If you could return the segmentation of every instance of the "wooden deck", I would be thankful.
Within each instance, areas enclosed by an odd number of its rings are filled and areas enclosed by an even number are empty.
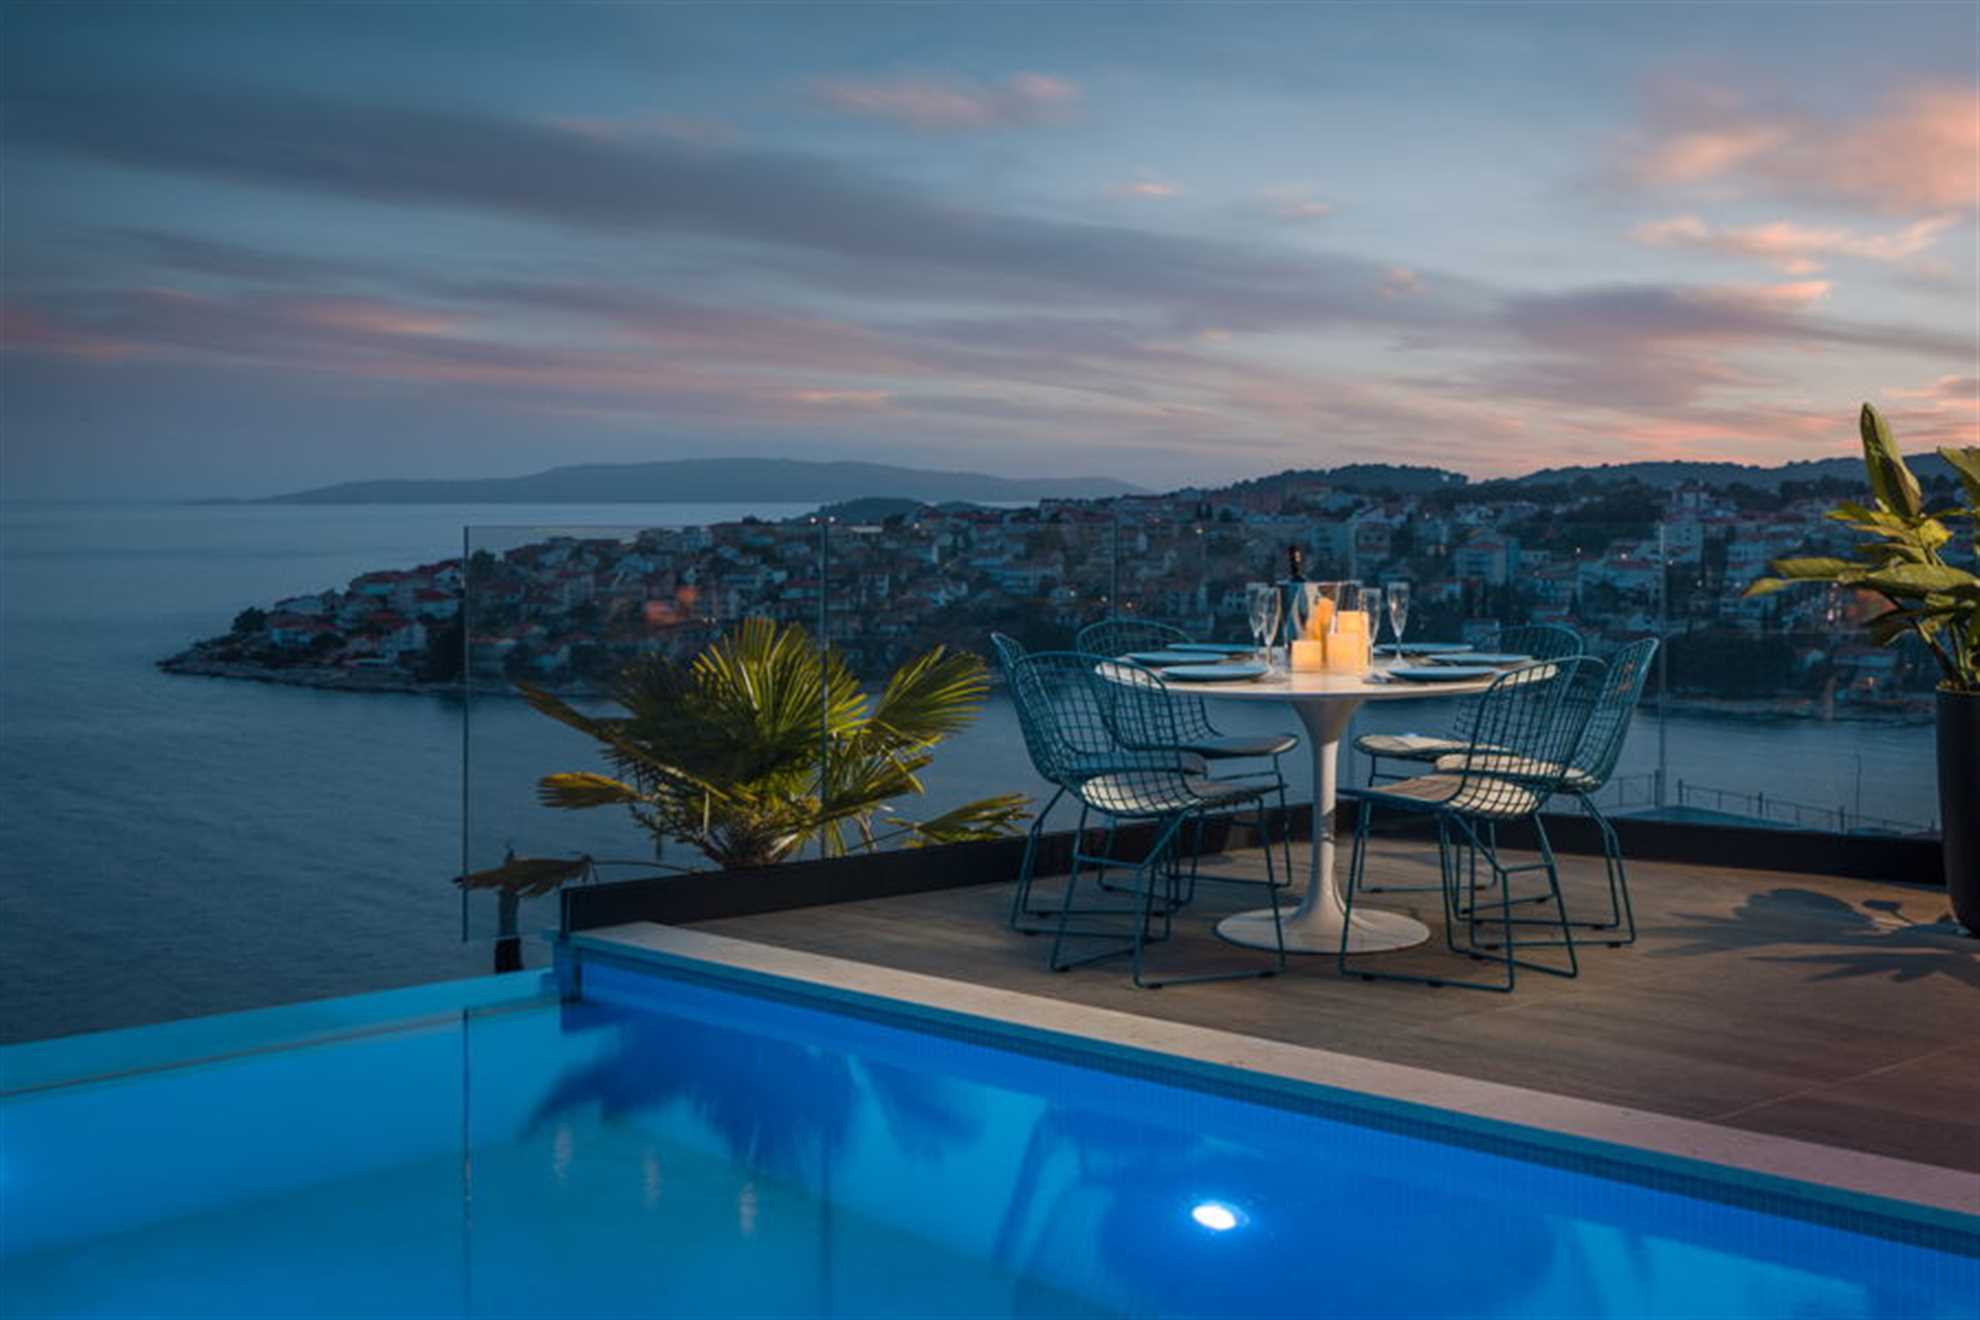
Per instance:
[[[1139,990],[1129,987],[1124,959],[1105,960],[1058,975],[1044,969],[1048,939],[1014,934],[1004,926],[1011,886],[988,885],[708,922],[696,928],[770,944],[1980,1173],[1980,945],[1949,924],[1942,891],[1790,874],[1644,863],[1630,868],[1641,939],[1633,948],[1580,943],[1581,975],[1572,980],[1522,972],[1512,995],[1339,977],[1333,957],[1297,957],[1284,977]],[[1169,943],[1151,948],[1151,967],[1164,973],[1253,965],[1269,956],[1227,945],[1210,933],[1215,917],[1259,903],[1255,887],[1205,884]],[[1369,903],[1412,912],[1434,929],[1430,945],[1371,958],[1371,965],[1470,977],[1485,969],[1444,950],[1436,894],[1385,894]],[[1370,858],[1372,883],[1434,882],[1434,849],[1378,841]],[[1569,857],[1561,863],[1572,912],[1606,912],[1600,859]],[[1237,873],[1260,874],[1256,852],[1215,860]]]

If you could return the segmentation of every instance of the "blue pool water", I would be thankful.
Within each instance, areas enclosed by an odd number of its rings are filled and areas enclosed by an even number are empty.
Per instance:
[[[583,1002],[559,1003],[531,977],[469,984],[450,1007],[441,988],[176,1027],[177,1065],[133,1051],[140,1034],[0,1054],[10,1092],[0,1106],[0,1314],[35,1315],[716,1315],[1969,1316],[1980,1290],[1979,1225],[1866,1230],[1832,1205],[1813,1220],[1517,1157],[1490,1148],[1149,1079],[634,969],[586,965]],[[75,1083],[53,1078],[122,1061],[144,1069]]]

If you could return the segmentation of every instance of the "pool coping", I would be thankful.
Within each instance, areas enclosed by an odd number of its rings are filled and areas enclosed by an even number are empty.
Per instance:
[[[558,952],[568,995],[576,991],[586,953],[684,974],[730,980],[920,1019],[936,1027],[1022,1047],[1042,1042],[1099,1050],[1132,1067],[1137,1058],[1218,1085],[1236,1077],[1270,1089],[1293,1088],[1331,1100],[1335,1109],[1417,1115],[1414,1122],[1468,1129],[1486,1145],[1510,1129],[1516,1143],[1550,1148],[1568,1165],[1583,1157],[1642,1166],[1656,1185],[1714,1182],[1758,1199],[1801,1198],[1834,1213],[1820,1216],[1842,1224],[1861,1214],[1903,1220],[1933,1237],[1948,1233],[1980,1244],[1980,1175],[1946,1168],[1215,1029],[1127,1013],[650,922],[636,922],[564,936]]]

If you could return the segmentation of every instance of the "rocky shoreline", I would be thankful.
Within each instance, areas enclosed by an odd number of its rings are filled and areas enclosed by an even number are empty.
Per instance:
[[[190,651],[155,662],[162,672],[337,691],[418,695],[460,695],[463,686],[459,680],[429,681],[414,679],[401,672],[360,670],[341,666],[293,666],[278,669],[247,662],[218,660]],[[511,690],[505,686],[476,686],[476,695],[492,695]]]

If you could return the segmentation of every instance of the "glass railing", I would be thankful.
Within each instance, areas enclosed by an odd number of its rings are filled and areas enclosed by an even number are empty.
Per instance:
[[[930,510],[825,523],[803,506],[537,509],[519,526],[460,526],[474,509],[379,510],[198,515],[159,514],[111,523],[54,512],[9,521],[7,645],[0,652],[12,714],[8,868],[21,958],[60,932],[70,903],[115,913],[108,949],[169,926],[192,946],[181,999],[161,1010],[86,941],[55,944],[105,988],[101,1003],[70,1003],[65,972],[28,972],[14,1003],[14,1038],[361,990],[488,968],[487,942],[513,926],[524,941],[555,919],[549,892],[504,910],[494,893],[459,893],[451,880],[520,858],[595,859],[597,880],[722,864],[691,841],[658,839],[623,805],[557,810],[538,800],[546,774],[615,772],[601,742],[540,712],[518,694],[529,682],[587,715],[613,714],[613,677],[638,658],[691,659],[749,617],[802,625],[873,691],[898,665],[938,644],[986,656],[993,629],[1034,649],[1070,646],[1083,625],[1116,614],[1161,620],[1204,640],[1245,641],[1244,583],[1279,578],[1296,544],[1308,577],[1412,584],[1407,639],[1488,641],[1502,625],[1549,621],[1576,627],[1599,656],[1643,635],[1666,639],[1615,773],[1598,799],[1610,813],[1657,816],[1701,829],[1762,826],[1820,834],[1929,835],[1939,824],[1930,722],[1934,669],[1915,647],[1868,647],[1862,626],[1876,604],[1814,587],[1747,601],[1740,590],[1780,554],[1842,548],[1819,504],[1737,509],[1702,500],[1593,511],[1494,504],[1463,488],[1384,500],[1284,481],[1224,494]],[[994,682],[979,718],[941,744],[896,814],[919,819],[1000,792],[1043,796],[1004,692]],[[1439,732],[1450,722],[1446,701],[1380,701],[1362,708],[1354,732]],[[1230,702],[1211,707],[1228,733],[1297,728],[1284,707]],[[146,675],[137,705],[102,707],[108,664]],[[115,738],[79,730],[78,713],[104,709],[119,723]],[[1310,792],[1307,758],[1284,762],[1295,800]],[[254,949],[219,937],[258,912]],[[1366,781],[1366,758],[1347,757],[1342,782]],[[795,775],[800,797],[823,754]]]
[[[1837,833],[1923,834],[1938,828],[1932,730],[1935,669],[1923,648],[1910,640],[1886,648],[1869,644],[1863,624],[1889,606],[1870,594],[1813,586],[1750,599],[1741,596],[1746,583],[1766,572],[1766,559],[1798,553],[1848,554],[1855,538],[1811,507],[1781,511],[1770,521],[1732,527],[1726,537],[1701,539],[1691,521],[1660,526],[1663,596],[1655,602],[1667,645],[1653,704],[1659,741],[1655,757],[1639,753],[1637,794],[1652,796],[1651,810],[1700,823],[1728,822]]]
[[[1741,549],[1742,523],[1721,523],[1702,545],[1695,527],[1649,524],[1646,536],[1613,536],[1600,554],[1565,542],[1583,529],[1525,509],[1512,523],[1491,505],[1388,499],[1303,488],[1228,496],[1050,503],[1020,508],[926,509],[870,521],[801,515],[683,527],[471,528],[466,579],[468,704],[463,871],[485,870],[513,857],[596,860],[582,882],[720,865],[694,844],[658,838],[625,809],[557,810],[539,802],[539,780],[558,771],[608,773],[606,749],[518,699],[518,682],[553,692],[582,714],[618,714],[608,695],[615,674],[642,656],[686,661],[749,617],[801,624],[873,693],[899,665],[939,644],[989,657],[988,635],[1005,631],[1033,650],[1071,646],[1083,625],[1114,615],[1161,621],[1202,640],[1247,641],[1245,583],[1282,578],[1295,545],[1307,577],[1411,586],[1405,639],[1490,644],[1504,628],[1540,622],[1575,628],[1600,658],[1646,635],[1666,638],[1613,774],[1596,799],[1610,814],[1645,815],[1696,825],[1920,835],[1937,828],[1928,721],[1929,678],[1915,656],[1861,646],[1853,601],[1785,595],[1759,606],[1738,594],[1767,554],[1786,553],[1778,530]],[[919,777],[925,793],[892,804],[905,817],[932,815],[995,793],[1044,794],[999,684],[973,724],[944,741]],[[1365,704],[1351,732],[1445,732],[1455,703],[1429,698]],[[475,939],[551,924],[548,899],[526,900],[505,915],[488,895],[468,895],[464,927]],[[1267,703],[1214,703],[1212,718],[1229,734],[1298,728],[1291,710]],[[1310,795],[1310,764],[1302,754],[1283,763],[1294,801]],[[1344,756],[1341,783],[1367,783],[1367,758]],[[818,855],[815,841],[785,859]]]

